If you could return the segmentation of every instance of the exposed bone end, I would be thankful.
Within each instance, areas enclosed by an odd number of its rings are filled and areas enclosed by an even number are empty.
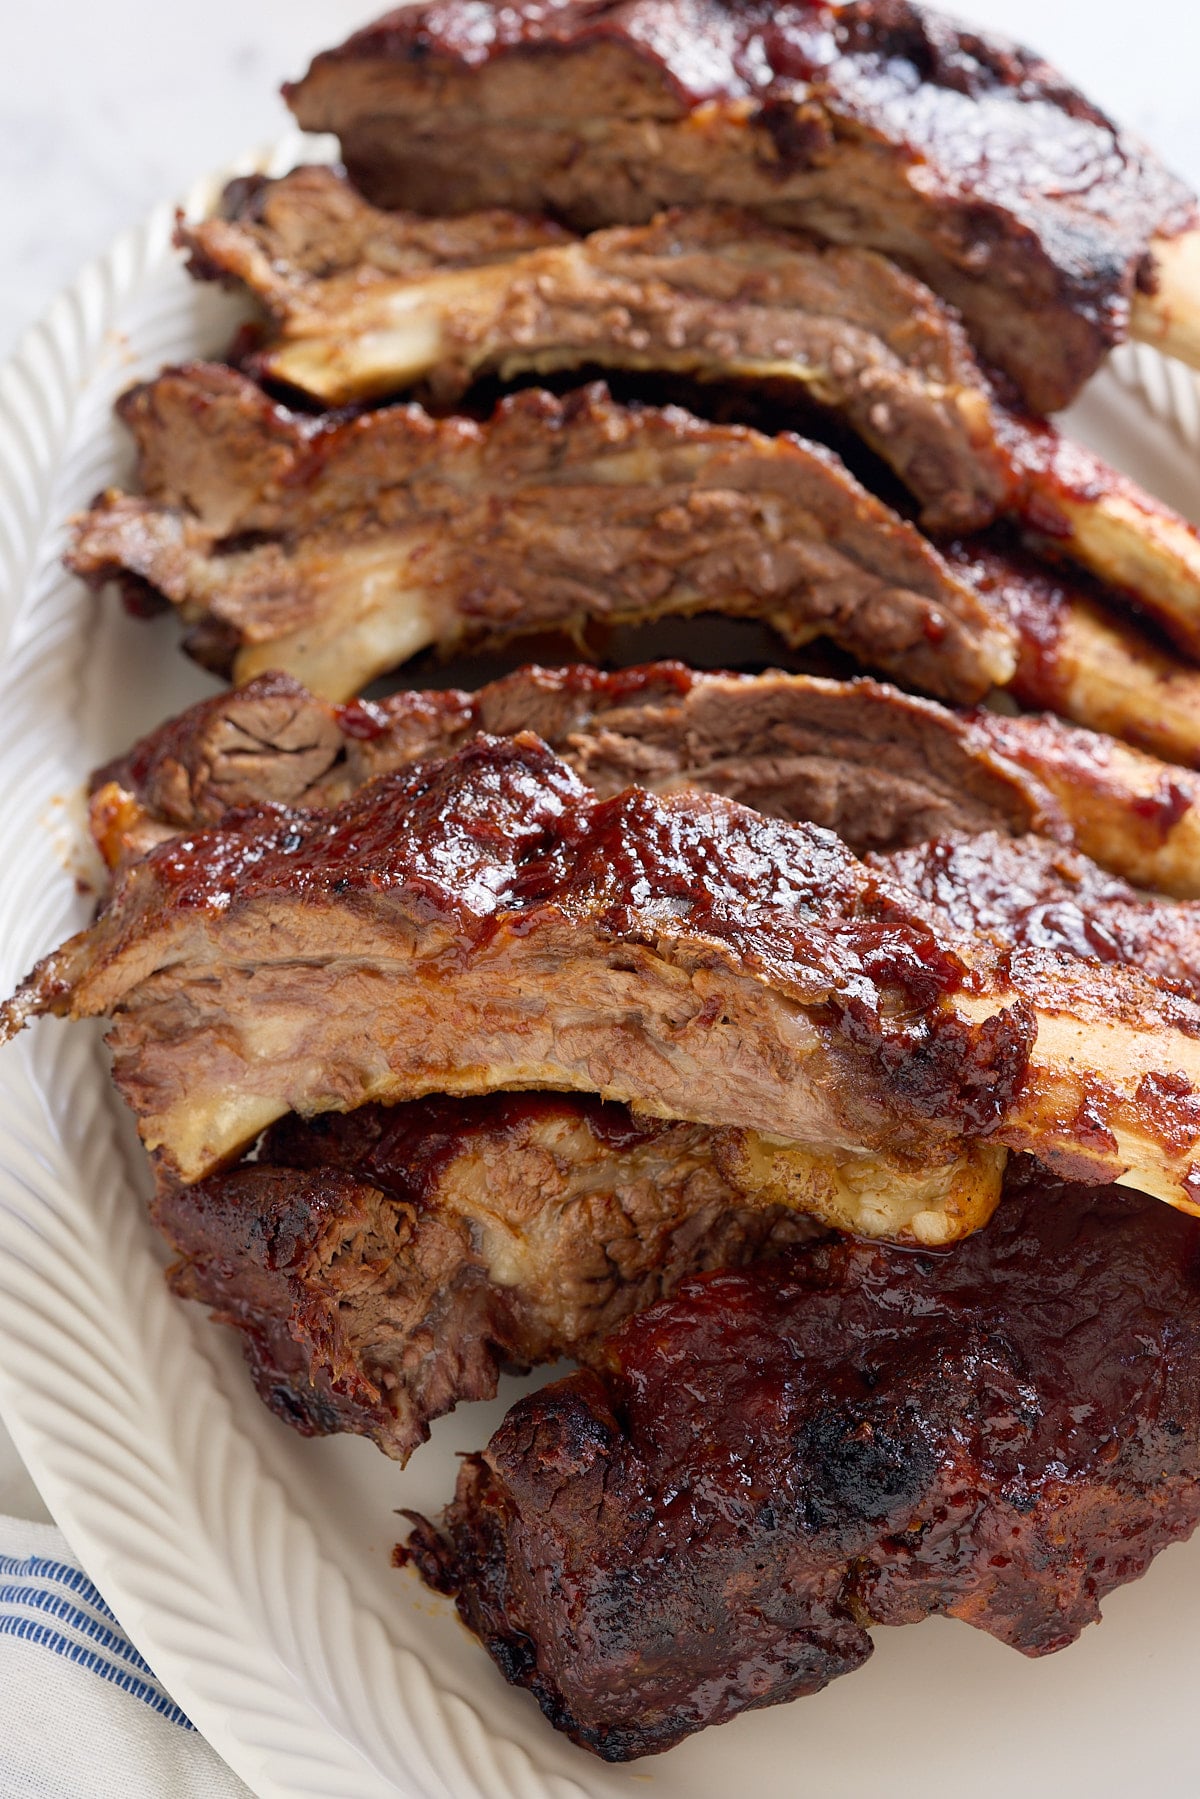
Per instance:
[[[1068,726],[1054,716],[1009,718],[983,711],[969,725],[970,735],[1033,775],[1053,794],[1069,821],[1074,843],[1087,857],[1141,888],[1164,893],[1179,899],[1200,899],[1200,777],[1189,770],[1167,764],[1100,733]]]
[[[321,697],[336,702],[349,700],[375,678],[399,666],[435,642],[448,643],[437,608],[429,594],[405,584],[407,571],[401,561],[373,572],[361,566],[370,556],[369,550],[361,557],[347,559],[356,566],[341,571],[337,585],[345,591],[346,602],[321,612],[294,632],[259,643],[247,643],[235,654],[234,677],[239,686],[270,670],[282,670],[298,679]]]
[[[1022,489],[1015,511],[1029,529],[1048,538],[1051,546],[1094,574],[1118,595],[1129,594],[1191,658],[1200,659],[1200,534],[1193,525],[1087,449],[1060,436],[1053,428],[1005,417],[1003,431],[1015,468],[1022,472]]]
[[[965,546],[952,559],[1015,630],[1020,644],[1020,662],[1009,688],[1018,705],[1031,711],[1047,711],[1096,732],[1107,733],[1167,762],[1200,769],[1200,672],[1128,618],[1118,616],[1084,584],[1064,575],[1059,578],[1024,554],[998,553],[987,544]]]
[[[92,961],[92,938],[90,932],[84,931],[41,960],[12,996],[0,1005],[0,1044],[9,1041],[39,1016],[75,1017],[80,1015],[76,1009],[76,997],[79,983],[89,971]]]
[[[395,306],[394,317],[355,336],[303,331],[303,320],[276,346],[264,352],[254,365],[261,376],[288,384],[332,407],[382,397],[412,385],[447,356],[447,347],[442,314],[425,304],[425,296],[417,292],[408,306]]]
[[[1015,677],[1019,664],[1019,645],[1012,632],[1000,620],[981,632],[980,659],[991,675],[993,688],[1000,689],[1008,687]]]
[[[1063,612],[1055,655],[1055,708],[1073,721],[1126,740],[1136,746],[1187,767],[1200,768],[1200,673],[1161,649],[1144,634],[1088,601],[1080,600]]]
[[[1190,657],[1200,659],[1200,537],[1193,527],[1167,509],[1159,507],[1131,487],[1122,484],[1089,499],[1065,498],[1060,503],[1070,531],[1067,543],[1074,558],[1116,590],[1132,593]]]
[[[139,860],[158,844],[171,838],[177,833],[172,825],[156,817],[130,792],[114,780],[99,786],[89,801],[89,823],[92,838],[108,870],[115,875]]]
[[[1152,293],[1136,292],[1131,317],[1131,332],[1135,338],[1200,369],[1200,229],[1193,229],[1171,238],[1155,238],[1152,244],[1155,286]]]
[[[1008,1152],[1001,1147],[980,1143],[965,1145],[962,1156],[939,1165],[918,1167],[885,1153],[837,1158],[797,1144],[749,1133],[737,1133],[717,1146],[718,1165],[735,1187],[753,1196],[757,1204],[786,1206],[805,1212],[837,1230],[864,1237],[913,1242],[931,1247],[956,1241],[985,1225],[999,1202]]]
[[[1128,1156],[1131,1165],[1129,1173],[1116,1176],[1114,1183],[1157,1199],[1190,1216],[1200,1216],[1200,1161],[1193,1162],[1185,1175],[1187,1186],[1182,1186],[1177,1178],[1167,1178],[1155,1167],[1153,1153],[1143,1140],[1129,1136],[1120,1139],[1122,1152]]]
[[[1014,985],[1029,999],[1037,1014],[1037,1039],[1021,1098],[997,1134],[1011,1148],[1029,1151],[1065,1177],[1101,1183],[1116,1181],[1187,1211],[1200,1211],[1200,1014],[1131,971],[1106,970],[1104,982],[1094,982],[1082,963],[1072,973],[1069,1002],[1056,994],[1063,968],[1052,958],[1033,953],[1014,958]]]

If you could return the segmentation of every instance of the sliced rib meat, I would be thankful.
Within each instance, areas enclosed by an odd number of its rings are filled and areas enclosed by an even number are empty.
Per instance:
[[[610,1761],[651,1753],[747,1709],[810,1694],[868,1658],[871,1627],[948,1613],[1032,1656],[1072,1643],[1112,1589],[1141,1575],[1161,1548],[1190,1534],[1200,1516],[1200,1243],[1195,1222],[1117,1190],[1067,1187],[1027,1168],[1019,1171],[989,1228],[941,1255],[919,1255],[841,1238],[798,1251],[783,1266],[702,1276],[623,1327],[596,1358],[596,1367],[518,1401],[483,1453],[464,1463],[442,1535],[420,1520],[407,1548],[432,1584],[458,1593],[458,1610],[510,1681],[530,1689],[555,1727]]]
[[[234,224],[181,228],[207,274],[233,249],[229,275],[255,282],[266,270],[267,287],[257,290],[275,310],[279,336],[254,362],[259,371],[334,404],[425,384],[440,398],[458,397],[480,374],[512,375],[599,365],[684,373],[705,380],[771,382],[831,410],[889,464],[920,502],[929,528],[962,529],[1010,512],[1121,592],[1132,593],[1190,653],[1200,656],[1200,537],[1192,526],[1095,455],[1006,409],[970,351],[957,321],[930,291],[872,252],[824,248],[737,215],[702,210],[666,216],[643,228],[606,232],[477,267],[385,278],[372,266],[314,277],[306,262],[288,278],[285,251],[262,255],[260,223],[238,254]],[[396,219],[379,214],[383,233],[403,231]]]
[[[959,832],[1067,834],[1065,818],[1038,780],[1034,760],[1019,770],[1012,752],[997,754],[985,743],[986,716],[978,727],[944,708],[867,679],[841,682],[803,675],[744,676],[695,672],[675,662],[608,673],[584,665],[522,669],[474,692],[401,690],[379,701],[331,706],[285,675],[271,674],[203,701],[161,727],[92,777],[94,832],[109,867],[118,868],[169,835],[221,823],[232,808],[265,804],[311,807],[338,805],[374,776],[457,748],[474,735],[534,731],[602,797],[636,783],[658,792],[697,789],[724,794],[770,816],[832,828],[858,855]]]
[[[534,738],[478,739],[449,758],[378,779],[332,813],[267,814],[161,846],[131,870],[97,923],[46,964],[4,1015],[10,1029],[38,1010],[117,1013],[112,1036],[117,1080],[141,1119],[145,1137],[188,1180],[205,1173],[284,1111],[348,1110],[365,1101],[536,1086],[588,1090],[698,1122],[747,1126],[830,1150],[891,1147],[916,1156],[958,1140],[977,1102],[987,1129],[1022,1072],[1031,1023],[1015,998],[976,1000],[967,964],[827,832],[779,826],[719,799],[626,792],[601,803]]]
[[[825,246],[772,229],[744,215],[703,209],[666,215],[651,225],[550,242],[521,256],[500,255],[490,266],[421,265],[428,222],[379,212],[357,199],[331,170],[301,169],[250,200],[247,218],[243,186],[235,184],[223,218],[179,226],[195,272],[244,282],[273,313],[280,335],[250,361],[255,372],[336,406],[395,393],[417,384],[439,404],[459,399],[479,378],[597,367],[683,373],[695,378],[785,383],[840,415],[901,477],[925,506],[926,522],[951,530],[988,524],[1019,483],[991,422],[992,397],[959,325],[928,290],[877,254]],[[384,271],[369,248],[344,263],[337,252],[341,216],[357,204],[362,240],[416,238],[411,267]],[[291,183],[312,238],[296,263],[285,246],[296,230]],[[315,253],[332,236],[335,248],[314,272]],[[313,202],[323,185],[332,232]],[[291,231],[267,223],[267,216],[286,220]]]
[[[224,280],[232,275],[259,291],[270,306],[291,304],[307,290],[343,278],[342,302],[349,302],[356,290],[375,282],[494,263],[538,248],[570,242],[574,234],[547,218],[526,216],[503,209],[476,211],[466,216],[434,217],[384,213],[368,204],[335,170],[321,165],[303,165],[280,179],[258,175],[236,178],[224,190],[220,214],[198,226],[180,218],[179,230],[197,278]]]
[[[39,1013],[110,1016],[115,1075],[148,1144],[182,1180],[200,1179],[284,1113],[348,1110],[366,1101],[527,1088],[589,1091],[662,1116],[760,1131],[831,1159],[881,1151],[933,1165],[952,1161],[975,1139],[1026,1149],[1073,1173],[1121,1178],[1179,1205],[1200,1204],[1200,1008],[1138,973],[1017,949],[1003,955],[986,938],[943,938],[918,900],[861,866],[830,832],[776,823],[717,797],[630,790],[600,802],[535,738],[478,739],[446,760],[378,779],[333,813],[273,813],[160,846],[130,871],[96,924],[43,962],[0,1014],[5,1036]]]
[[[984,710],[968,718],[871,680],[836,682],[808,675],[699,673],[669,662],[607,674],[585,665],[520,670],[475,692],[402,690],[380,701],[330,705],[284,674],[271,674],[203,701],[164,725],[92,777],[91,821],[97,848],[114,872],[178,832],[221,824],[233,808],[271,804],[306,807],[339,805],[372,777],[454,749],[474,734],[534,730],[602,797],[635,783],[659,792],[694,789],[722,793],[767,815],[829,827],[858,854],[987,830],[1068,839],[1095,862],[1139,886],[1187,898],[1200,898],[1200,778],[1109,739],[1044,716],[1010,718]]]
[[[491,1396],[500,1366],[592,1357],[598,1337],[702,1267],[732,1266],[766,1255],[824,1225],[859,1235],[941,1246],[985,1225],[999,1195],[1005,1152],[988,1148],[949,1170],[918,1170],[877,1157],[841,1164],[798,1159],[796,1150],[746,1132],[650,1120],[576,1096],[436,1100],[283,1121],[267,1132],[253,1159],[191,1187],[161,1181],[155,1216],[182,1258],[172,1277],[177,1292],[206,1302],[239,1331],[264,1401],[304,1432],[359,1431],[402,1460],[424,1439],[429,1420],[463,1400]],[[1200,997],[1200,908],[1149,903],[1080,858],[1037,839],[1003,840],[988,834],[905,850],[883,863],[958,931],[987,930],[1006,943],[1140,967]]]
[[[983,353],[1013,375],[1036,411],[1054,410],[1073,398],[1111,344],[1126,335],[1135,289],[1153,287],[1155,238],[1172,239],[1195,223],[1195,203],[1181,184],[1043,61],[1006,40],[981,34],[902,0],[861,0],[845,7],[729,5],[719,0],[632,0],[505,7],[442,0],[396,11],[315,60],[306,77],[285,93],[305,129],[336,132],[353,178],[375,202],[441,214],[498,205],[554,214],[583,227],[645,220],[665,205],[724,202],[752,209],[770,221],[897,256],[962,311]]]
[[[433,418],[415,406],[318,424],[275,407],[256,387],[228,371],[203,365],[170,373],[125,397],[121,412],[138,437],[149,498],[106,495],[78,526],[68,565],[93,583],[131,574],[171,600],[203,635],[204,651],[241,680],[280,666],[332,698],[344,698],[432,643],[441,650],[540,630],[712,611],[761,619],[794,645],[825,635],[863,659],[955,700],[977,699],[1014,667],[1009,632],[914,528],[867,492],[829,451],[796,438],[704,424],[678,409],[626,409],[594,387],[563,401],[532,391],[503,401],[489,423]]]
[[[571,1096],[500,1096],[479,1100],[432,1100],[279,1124],[267,1133],[257,1159],[189,1187],[161,1181],[154,1216],[181,1258],[170,1276],[177,1294],[204,1302],[239,1330],[257,1387],[267,1405],[305,1434],[358,1432],[402,1461],[427,1437],[429,1421],[461,1402],[493,1396],[501,1367],[586,1357],[618,1322],[673,1290],[688,1273],[761,1259],[817,1233],[825,1197],[824,1220],[879,1235],[938,1242],[985,1224],[999,1196],[1004,1152],[985,1149],[959,1190],[960,1212],[934,1176],[925,1180],[924,1211],[902,1209],[921,1203],[916,1172],[868,1191],[788,1191],[785,1149],[757,1143],[748,1133],[636,1118],[625,1109]],[[770,1161],[775,1179],[759,1182]]]

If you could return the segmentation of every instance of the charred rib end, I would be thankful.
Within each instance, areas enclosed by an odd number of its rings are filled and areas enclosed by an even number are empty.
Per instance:
[[[69,1012],[74,984],[65,974],[58,955],[45,959],[0,1008],[0,1043],[10,1041],[33,1019],[48,1014],[62,1016]]]

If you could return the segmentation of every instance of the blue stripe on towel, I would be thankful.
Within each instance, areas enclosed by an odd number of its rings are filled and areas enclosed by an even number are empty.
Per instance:
[[[72,1626],[93,1640],[97,1645],[135,1666],[138,1671],[148,1671],[145,1663],[131,1643],[119,1631],[94,1618],[59,1594],[43,1586],[24,1586],[0,1585],[0,1616],[9,1615],[13,1607],[25,1607],[49,1613],[61,1622]]]
[[[56,1631],[35,1621],[10,1614],[0,1614],[0,1635],[8,1635],[47,1647],[77,1664],[86,1667],[141,1700],[166,1719],[190,1730],[195,1728],[179,1707],[162,1691],[126,1668],[117,1667],[83,1645],[73,1642]]]
[[[158,1685],[150,1668],[120,1631],[116,1619],[86,1575],[75,1566],[37,1556],[21,1559],[0,1555],[0,1576],[24,1576],[24,1583],[6,1582],[0,1585],[0,1634],[40,1645],[88,1669],[142,1701],[167,1720],[189,1730],[194,1728],[185,1714]],[[64,1626],[90,1639],[82,1643],[28,1612],[48,1614]],[[81,1608],[86,1605],[101,1616],[96,1617]],[[54,1587],[69,1589],[70,1597]]]
[[[20,1576],[57,1581],[78,1594],[80,1598],[110,1619],[115,1617],[93,1584],[80,1567],[36,1555],[22,1559],[0,1555],[0,1576]]]

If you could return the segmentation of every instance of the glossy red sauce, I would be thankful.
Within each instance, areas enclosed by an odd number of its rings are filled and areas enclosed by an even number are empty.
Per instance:
[[[275,895],[296,903],[403,889],[408,905],[453,917],[467,940],[485,941],[498,929],[536,928],[543,907],[607,918],[611,931],[641,930],[638,920],[663,907],[692,930],[724,941],[783,980],[807,979],[874,1013],[878,986],[897,986],[922,1010],[963,982],[963,964],[878,876],[871,875],[829,831],[775,822],[729,802],[690,795],[661,799],[635,788],[601,802],[534,737],[477,739],[451,758],[380,777],[332,813],[234,813],[228,827],[174,840],[151,852],[138,874],[171,909],[222,908]]]
[[[1200,1516],[1200,1224],[1145,1196],[1066,1184],[1018,1160],[995,1218],[982,1232],[939,1254],[831,1237],[771,1267],[701,1276],[621,1328],[600,1353],[596,1368],[519,1400],[483,1454],[465,1463],[442,1538],[421,1520],[408,1548],[432,1583],[459,1593],[459,1609],[511,1681],[530,1687],[555,1725],[609,1760],[649,1753],[750,1707],[814,1692],[870,1655],[869,1626],[950,1612],[1032,1656],[1061,1648],[1097,1617],[1100,1597],[1143,1572],[1159,1549],[1188,1535]]]

